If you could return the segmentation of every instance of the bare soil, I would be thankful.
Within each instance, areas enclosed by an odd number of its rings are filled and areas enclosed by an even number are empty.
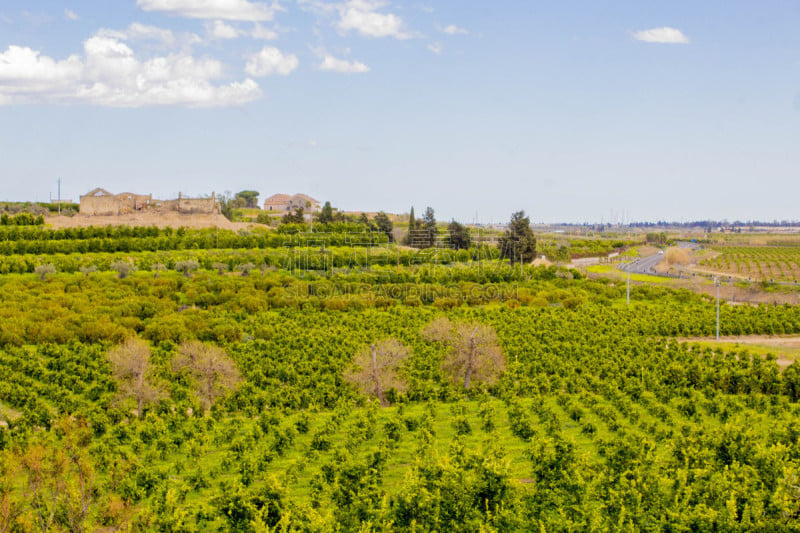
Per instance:
[[[682,342],[700,342],[734,348],[741,346],[751,346],[766,349],[774,349],[777,364],[782,368],[789,366],[797,360],[800,355],[800,335],[777,336],[759,335],[748,335],[746,336],[721,336],[718,344],[714,337],[702,337],[684,338],[678,339]]]
[[[77,214],[73,216],[53,216],[45,217],[45,224],[55,229],[95,226],[156,226],[160,228],[170,227],[174,228],[183,227],[192,229],[211,228],[216,228],[233,230],[248,229],[252,227],[251,223],[232,222],[220,214],[190,214],[168,213],[137,213],[128,215],[108,216],[94,216]]]
[[[720,342],[744,344],[754,344],[768,346],[772,346],[794,348],[800,349],[800,335],[775,336],[765,335],[748,335],[744,336],[720,336]],[[690,338],[682,338],[678,340],[691,342],[694,341],[715,341],[715,338],[701,337],[694,337]]]

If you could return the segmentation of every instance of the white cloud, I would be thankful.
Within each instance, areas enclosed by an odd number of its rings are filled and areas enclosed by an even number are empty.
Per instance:
[[[390,5],[387,0],[349,0],[342,2],[326,2],[319,0],[298,0],[299,5],[304,9],[322,17],[337,15],[339,18],[335,26],[343,33],[354,31],[363,36],[376,38],[383,37],[393,37],[397,39],[409,39],[419,36],[406,31],[404,21],[396,14],[379,12]]]
[[[465,35],[469,34],[469,31],[463,28],[461,28],[453,24],[450,24],[443,28],[442,31],[447,34],[450,35],[464,34]]]
[[[267,21],[273,19],[276,10],[280,9],[277,4],[268,5],[262,2],[253,2],[246,0],[137,0],[137,5],[146,11],[158,11],[189,18],[235,20],[240,21]]]
[[[678,29],[666,27],[638,31],[633,33],[633,37],[640,41],[654,43],[677,44],[687,44],[690,42],[688,37]]]
[[[154,26],[139,24],[141,23],[132,23],[125,32],[126,37],[135,40],[150,40],[159,41],[169,45],[175,44],[176,40],[175,36],[171,30],[159,28]]]
[[[260,24],[256,23],[254,28],[250,34],[253,39],[264,40],[274,40],[278,39],[278,33],[275,31],[268,28],[263,28]]]
[[[80,80],[82,75],[84,66],[81,60],[77,55],[73,55],[62,61],[56,61],[29,48],[11,45],[4,53],[0,53],[0,98],[4,97],[7,102],[31,92],[46,92],[56,95],[63,95],[68,94]]]
[[[278,33],[272,29],[266,28],[256,23],[251,31],[245,30],[226,23],[220,20],[216,20],[205,24],[207,37],[213,40],[223,40],[234,39],[244,37],[250,37],[257,40],[276,40],[278,37]]]
[[[248,56],[246,65],[245,72],[255,77],[262,77],[275,74],[285,76],[289,74],[297,68],[299,64],[298,58],[293,54],[284,55],[279,49],[272,47],[265,47],[260,52]]]
[[[430,51],[438,55],[439,53],[440,55],[443,50],[443,45],[439,42],[430,42],[427,47]]]
[[[363,63],[358,61],[350,61],[336,58],[328,54],[323,54],[321,63],[316,67],[322,71],[341,73],[365,73],[370,71],[369,67]]]
[[[382,0],[351,0],[339,5],[340,20],[336,25],[344,34],[352,30],[364,36],[371,37],[393,37],[399,39],[408,39],[414,36],[405,31],[405,24],[399,16],[391,13],[380,13],[376,11],[389,4]]]
[[[210,38],[223,40],[228,39],[235,39],[244,34],[240,30],[220,20],[216,20],[206,24],[206,31]]]
[[[173,47],[180,44],[187,48],[202,41],[195,33],[183,33],[176,36],[171,30],[143,24],[139,23],[131,23],[129,27],[123,30],[100,29],[94,35],[100,37],[105,37],[118,40],[143,41],[153,41],[168,47]]]
[[[223,75],[223,66],[219,61],[208,58],[196,58],[183,53],[140,60],[129,46],[116,37],[98,33],[84,43],[84,57],[74,55],[59,62],[29,48],[10,46],[6,52],[0,54],[0,102],[7,104],[34,102],[65,103],[87,103],[106,106],[133,107],[160,105],[183,105],[197,107],[222,106],[243,104],[261,96],[261,88],[252,79],[224,84],[215,84]]]
[[[75,12],[69,9],[65,9],[64,12],[64,17],[66,20],[75,21],[79,20],[80,18]]]

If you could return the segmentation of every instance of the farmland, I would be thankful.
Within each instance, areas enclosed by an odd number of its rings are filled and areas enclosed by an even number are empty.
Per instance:
[[[314,235],[116,228],[74,229],[21,228],[0,232],[0,416],[5,419],[0,429],[0,531],[57,530],[210,531],[587,531],[796,530],[800,509],[800,367],[782,362],[769,350],[691,341],[714,334],[715,306],[708,297],[666,285],[636,284],[626,306],[624,285],[561,267],[510,266],[494,249],[416,250],[345,231]],[[469,389],[448,370],[449,347],[425,333],[442,316],[455,323],[490,327],[505,358],[504,371],[495,379],[477,379]],[[387,390],[385,407],[347,379],[354,355],[389,337],[409,351],[399,372],[405,386]],[[175,364],[193,340],[225,351],[241,373],[239,384],[209,402],[191,377]],[[800,310],[795,306],[731,306],[721,305],[722,335],[800,335]],[[160,392],[140,411],[125,389],[108,353],[132,337],[142,339],[151,352],[149,377]]]
[[[800,247],[790,244],[781,246],[723,246],[713,248],[719,253],[714,257],[705,259],[700,262],[700,266],[709,268],[719,272],[755,281],[772,281],[795,282],[800,278]]]

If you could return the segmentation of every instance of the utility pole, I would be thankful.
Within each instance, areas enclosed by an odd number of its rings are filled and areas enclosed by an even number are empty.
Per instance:
[[[630,303],[630,271],[627,271],[627,277],[626,298],[626,303],[629,307]]]
[[[717,294],[716,309],[716,340],[719,341],[720,337],[720,282],[719,278],[715,278],[715,282]]]
[[[58,178],[58,213],[60,216],[61,212],[61,178]]]

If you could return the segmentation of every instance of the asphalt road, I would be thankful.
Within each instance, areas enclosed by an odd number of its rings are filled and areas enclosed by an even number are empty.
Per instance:
[[[658,253],[651,256],[638,259],[620,266],[620,270],[627,272],[645,274],[651,274],[655,273],[655,267],[664,259],[664,255]]]

